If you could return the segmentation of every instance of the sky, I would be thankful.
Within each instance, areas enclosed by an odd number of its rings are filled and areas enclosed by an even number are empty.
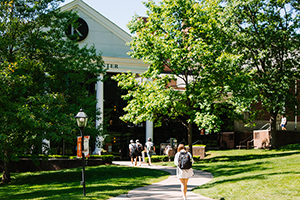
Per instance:
[[[130,33],[127,27],[126,26],[131,19],[136,14],[140,16],[147,16],[146,13],[146,8],[142,2],[142,0],[83,0],[86,3],[97,11],[104,16],[124,30],[128,33]],[[64,0],[66,1],[60,5],[62,5],[74,1],[72,0]],[[155,0],[156,3],[159,0]]]

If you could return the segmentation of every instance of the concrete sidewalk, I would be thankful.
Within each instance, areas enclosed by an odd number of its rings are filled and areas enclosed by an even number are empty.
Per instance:
[[[149,166],[143,162],[142,166],[137,166],[140,167],[154,169],[166,171],[170,173],[170,175],[167,179],[157,183],[143,187],[137,188],[130,191],[126,194],[115,197],[108,200],[126,200],[130,199],[143,200],[181,200],[181,189],[180,182],[176,176],[176,167],[161,166],[155,165]],[[210,173],[197,170],[194,170],[195,175],[189,179],[188,185],[187,198],[189,200],[213,200],[210,198],[206,197],[193,193],[191,190],[196,187],[204,184],[210,181],[214,177]],[[130,161],[114,161],[113,164],[120,165],[132,166]]]

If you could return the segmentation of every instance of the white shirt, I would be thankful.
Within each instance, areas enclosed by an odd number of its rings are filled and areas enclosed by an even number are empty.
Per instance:
[[[153,146],[153,143],[149,141],[145,143],[145,144],[147,151],[152,148],[150,147]]]
[[[281,125],[285,125],[286,123],[286,117],[283,117],[281,121]]]
[[[131,148],[137,145],[134,143],[130,143],[129,145],[129,149],[131,152]]]

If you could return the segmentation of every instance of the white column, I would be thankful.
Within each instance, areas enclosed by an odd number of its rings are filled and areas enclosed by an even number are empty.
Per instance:
[[[147,143],[147,139],[150,137],[152,140],[153,142],[153,122],[151,121],[146,121],[146,141]]]
[[[99,78],[100,79],[97,83],[97,89],[96,94],[97,102],[96,109],[100,111],[100,116],[97,117],[100,118],[96,120],[96,127],[101,129],[102,130],[103,121],[104,113],[104,87],[103,78],[103,74],[101,74]],[[94,154],[100,155],[101,153],[101,144],[102,142],[99,134],[96,138],[95,149],[93,153]]]
[[[153,137],[153,122],[151,121],[146,121],[146,143],[149,137],[153,140],[151,141],[154,142]],[[152,82],[153,80],[149,78],[149,80],[148,78],[147,81],[151,81]],[[142,80],[142,81],[146,81],[146,80]]]

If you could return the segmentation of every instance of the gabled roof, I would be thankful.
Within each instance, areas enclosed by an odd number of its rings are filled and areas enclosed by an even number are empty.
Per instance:
[[[73,11],[78,12],[79,16],[83,18],[88,24],[90,29],[87,38],[79,42],[79,45],[94,45],[97,51],[101,52],[101,55],[109,72],[117,73],[130,71],[136,73],[142,73],[146,71],[148,67],[142,60],[138,59],[134,59],[130,57],[127,53],[130,51],[130,47],[125,44],[132,40],[131,35],[112,22],[94,9],[87,4],[82,0],[75,0],[61,7],[59,11]]]
[[[131,41],[131,35],[129,34],[114,23],[105,17],[87,4],[84,1],[80,0],[75,0],[71,2],[60,7],[61,11],[65,11],[74,10],[77,8],[82,11],[87,15],[96,21],[121,39],[124,40],[125,43]]]

